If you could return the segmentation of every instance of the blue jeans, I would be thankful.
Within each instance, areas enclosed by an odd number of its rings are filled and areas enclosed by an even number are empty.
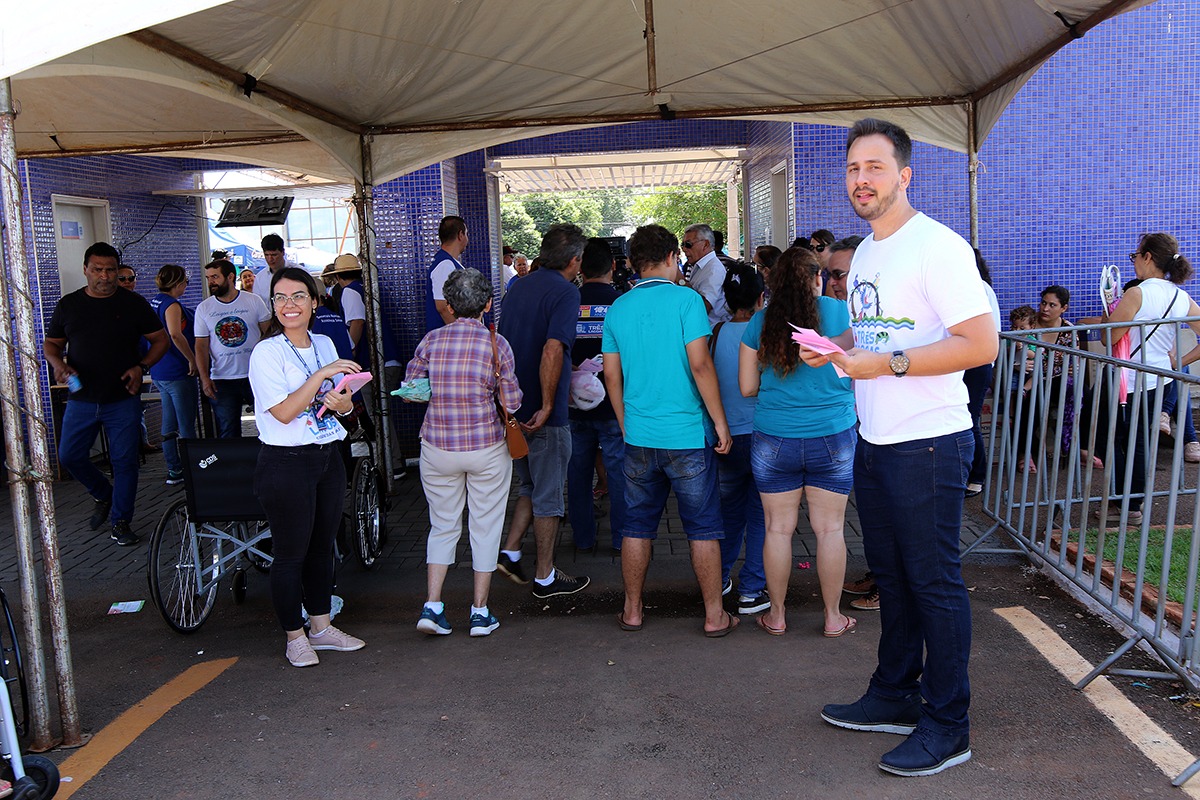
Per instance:
[[[178,475],[182,473],[182,462],[179,454],[177,438],[195,438],[196,432],[198,394],[198,385],[195,378],[185,378],[179,380],[155,381],[155,386],[161,396],[161,422],[162,448],[169,474]]]
[[[624,471],[625,443],[617,420],[583,420],[571,419],[570,423],[572,447],[567,473],[568,516],[572,528],[575,545],[585,550],[596,544],[596,526],[593,514],[592,491],[596,450],[600,448],[608,477],[610,508],[611,541],[613,548],[620,549],[626,520],[626,509]]]
[[[241,414],[243,405],[253,406],[254,399],[248,378],[212,380],[216,396],[213,407],[219,438],[238,438],[242,436],[241,427]]]
[[[920,692],[925,702],[919,727],[944,735],[963,735],[969,732],[968,708],[970,697],[968,662],[971,643],[970,598],[961,576],[960,529],[965,487],[973,455],[973,433],[969,431],[889,445],[873,445],[859,438],[855,461],[855,494],[862,527],[865,554],[880,594],[881,632],[877,665],[867,693],[884,699],[900,700]]]
[[[68,400],[63,418],[58,450],[60,463],[79,481],[93,498],[100,501],[112,501],[111,520],[130,522],[133,518],[138,479],[141,414],[141,399],[135,395],[119,401],[101,404],[72,399]],[[105,430],[113,479],[112,484],[91,461],[90,450],[101,427]]]
[[[627,511],[625,538],[655,539],[670,491],[674,490],[681,520],[688,541],[718,540],[724,537],[719,499],[719,485],[714,451],[709,447],[690,449],[656,449],[627,444],[625,464]]]
[[[1162,411],[1171,416],[1173,421],[1178,403],[1180,382],[1173,379],[1167,386],[1164,396]],[[1197,441],[1193,418],[1191,403],[1187,402],[1183,430],[1183,441],[1187,443]],[[1189,367],[1184,367],[1183,372],[1190,372]]]
[[[717,456],[724,534],[721,544],[722,582],[729,579],[732,568],[745,542],[745,557],[738,581],[740,595],[754,595],[764,591],[766,585],[763,560],[763,546],[765,538],[765,517],[760,495],[751,468],[751,452],[753,433],[734,435],[730,453]]]

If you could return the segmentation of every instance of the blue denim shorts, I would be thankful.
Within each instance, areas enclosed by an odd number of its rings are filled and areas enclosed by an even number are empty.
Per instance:
[[[627,444],[624,461],[626,512],[625,537],[654,540],[670,491],[674,490],[684,531],[689,541],[718,540],[725,536],[721,511],[718,472],[714,450],[707,447],[692,449],[664,449],[646,448]]]
[[[565,506],[563,497],[566,483],[567,469],[571,454],[572,446],[569,426],[551,426],[547,425],[526,436],[529,448],[528,456],[514,461],[513,472],[517,482],[518,496],[531,498],[533,516],[538,517],[565,516]]]
[[[807,486],[845,495],[851,492],[853,485],[853,466],[856,443],[855,429],[851,428],[839,433],[813,438],[786,438],[755,431],[751,448],[751,466],[759,492],[766,494],[790,492]]]

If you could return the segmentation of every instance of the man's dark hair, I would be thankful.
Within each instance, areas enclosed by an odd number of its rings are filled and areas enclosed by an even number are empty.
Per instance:
[[[614,258],[607,241],[601,238],[593,237],[588,239],[582,255],[581,270],[584,278],[588,280],[602,277],[610,272],[614,265]]]
[[[443,218],[440,222],[438,232],[439,242],[445,243],[453,241],[457,239],[459,235],[467,230],[467,226],[465,220],[460,216],[450,215]]]
[[[662,226],[653,224],[638,227],[628,240],[629,258],[636,272],[640,273],[646,268],[666,262],[670,254],[678,252],[679,242],[675,235]]]
[[[806,250],[812,250],[811,242],[809,238],[805,237],[796,237],[790,247],[799,248]]]
[[[864,241],[864,237],[857,235],[854,235],[844,238],[833,243],[828,248],[831,253],[839,252],[848,250],[853,251]]]
[[[724,251],[724,235],[722,231],[713,229],[714,243],[714,250],[719,253]]]
[[[231,262],[225,259],[218,259],[207,263],[203,269],[219,269],[223,277],[228,277],[236,273],[236,268]]]
[[[86,249],[83,261],[85,267],[92,256],[96,256],[115,259],[119,264],[120,260],[120,252],[110,244],[106,242],[97,242]]]
[[[541,268],[561,271],[567,268],[571,260],[581,256],[587,243],[587,237],[578,226],[567,223],[558,223],[550,227],[543,237],[540,250]]]
[[[911,139],[904,129],[894,123],[873,118],[865,118],[858,121],[850,128],[847,139],[846,149],[847,153],[855,141],[859,138],[872,135],[881,135],[887,138],[893,145],[895,157],[901,170],[910,165],[912,150],[912,143]]]
[[[284,243],[282,237],[277,234],[268,234],[261,239],[261,249],[264,251],[284,251]]]

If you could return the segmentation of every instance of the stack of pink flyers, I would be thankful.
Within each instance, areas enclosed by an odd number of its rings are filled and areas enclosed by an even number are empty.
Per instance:
[[[812,329],[802,328],[790,323],[788,324],[796,331],[792,335],[792,339],[803,348],[825,355],[833,353],[846,353],[841,347],[826,337],[821,335]],[[834,363],[834,369],[840,379],[848,376]]]

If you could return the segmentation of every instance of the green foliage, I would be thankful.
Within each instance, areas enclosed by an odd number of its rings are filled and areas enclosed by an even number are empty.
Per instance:
[[[539,251],[542,234],[538,230],[534,221],[522,203],[502,202],[500,214],[501,220],[502,239],[503,243],[514,248],[517,252],[527,254],[531,260]]]
[[[587,236],[598,235],[602,219],[602,213],[600,201],[594,194],[569,196],[556,193],[526,195],[523,199],[523,205],[527,213],[531,216],[538,231],[543,234],[552,225],[560,223],[570,223],[579,226]]]
[[[630,210],[637,225],[654,223],[662,226],[680,236],[686,227],[693,224],[708,224],[716,230],[725,231],[728,222],[725,187],[718,186],[707,186],[658,189],[633,201]]]

